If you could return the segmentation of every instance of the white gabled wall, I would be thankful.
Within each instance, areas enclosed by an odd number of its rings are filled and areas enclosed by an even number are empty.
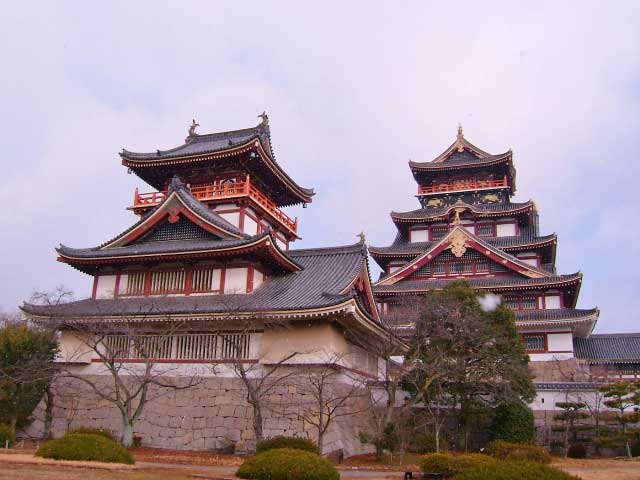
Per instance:
[[[97,277],[96,298],[100,299],[109,298],[113,298],[115,294],[116,279],[116,275],[101,275]]]
[[[248,271],[247,267],[243,267],[239,268],[227,268],[225,274],[225,278],[224,293],[246,293],[247,287],[247,277]]]

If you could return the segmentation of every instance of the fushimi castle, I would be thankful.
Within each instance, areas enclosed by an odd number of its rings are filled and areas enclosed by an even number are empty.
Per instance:
[[[143,153],[123,150],[120,155],[123,166],[149,185],[149,192],[135,191],[129,210],[138,218],[133,225],[97,246],[86,248],[58,247],[58,260],[94,279],[88,298],[57,305],[24,304],[22,310],[33,320],[59,319],[62,323],[91,322],[101,324],[135,323],[154,343],[159,323],[180,320],[188,329],[166,337],[157,354],[159,363],[181,365],[177,372],[184,372],[185,366],[229,362],[239,353],[225,347],[224,335],[234,335],[244,362],[268,365],[285,359],[292,368],[333,362],[349,378],[379,378],[383,364],[376,353],[384,342],[395,341],[401,354],[403,341],[411,337],[413,325],[393,314],[402,299],[438,289],[459,278],[480,291],[491,293],[515,313],[516,323],[530,358],[538,393],[532,408],[549,412],[568,390],[587,391],[594,388],[589,372],[594,366],[605,367],[610,376],[636,376],[640,370],[640,334],[591,334],[600,314],[598,308],[577,308],[583,273],[556,272],[557,235],[540,233],[537,208],[533,201],[511,202],[517,187],[512,151],[493,155],[467,141],[460,126],[454,142],[431,162],[408,162],[417,186],[418,210],[390,213],[397,233],[391,246],[367,247],[363,234],[354,244],[297,250],[298,222],[284,212],[287,206],[312,204],[315,192],[296,183],[275,158],[267,114],[263,114],[260,124],[253,128],[201,135],[194,120],[183,144],[174,148]],[[218,448],[223,441],[251,440],[250,415],[239,406],[244,398],[229,369],[216,373],[208,395],[228,398],[218,406],[173,396],[173,401],[149,408],[149,414],[140,420],[140,432],[146,445],[177,448]],[[62,328],[60,361],[71,365],[77,374],[95,375],[99,361],[91,351],[79,349],[77,335]],[[357,421],[340,420],[332,431],[326,451],[358,452]],[[86,405],[75,405],[81,420],[106,429],[113,425],[114,417],[99,402],[88,400]],[[265,419],[265,435],[312,435],[294,416]],[[122,335],[107,335],[106,346],[122,350],[121,362],[140,362],[138,349],[128,347]],[[53,428],[63,429],[71,407],[59,407]],[[368,255],[383,269],[378,281],[371,282]],[[563,376],[554,370],[560,362],[581,375]],[[184,404],[199,409],[199,416],[185,422]],[[234,320],[250,318],[251,328],[234,331]],[[223,319],[229,323],[222,332],[216,325]]]

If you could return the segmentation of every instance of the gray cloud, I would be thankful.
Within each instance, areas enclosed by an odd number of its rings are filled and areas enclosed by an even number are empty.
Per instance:
[[[639,173],[635,143],[640,133],[638,84],[640,39],[637,2],[618,2],[615,9],[597,2],[540,2],[524,8],[509,2],[491,4],[424,2],[398,4],[363,2],[322,3],[322,8],[299,2],[249,4],[132,2],[100,4],[44,2],[5,6],[0,48],[4,68],[0,81],[3,166],[0,199],[4,205],[0,307],[11,310],[34,289],[66,283],[80,298],[89,292],[89,277],[55,261],[53,247],[60,242],[78,247],[96,245],[127,227],[135,218],[125,210],[136,186],[147,188],[119,164],[118,150],[168,148],[181,142],[193,115],[207,132],[253,125],[262,109],[269,111],[277,158],[301,185],[317,187],[318,195],[309,209],[290,209],[301,218],[302,246],[350,243],[362,229],[372,244],[388,244],[395,233],[387,212],[416,208],[415,187],[406,163],[409,158],[428,161],[450,144],[460,121],[469,140],[496,154],[513,147],[518,175],[518,199],[534,198],[540,208],[542,231],[559,233],[558,270],[586,272],[580,306],[603,308],[600,330],[634,330],[640,318],[634,303],[638,284],[632,272],[638,263],[638,247],[628,240],[640,233],[633,219],[635,181]]]

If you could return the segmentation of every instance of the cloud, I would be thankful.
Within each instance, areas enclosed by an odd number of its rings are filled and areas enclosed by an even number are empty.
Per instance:
[[[608,330],[633,330],[640,319],[635,306],[635,280],[630,272],[637,263],[634,247],[619,248],[621,222],[627,239],[639,235],[640,227],[631,220],[638,166],[635,143],[640,133],[638,84],[640,49],[637,2],[618,2],[615,9],[593,2],[539,2],[534,5],[421,2],[373,5],[367,2],[327,3],[272,2],[247,6],[205,3],[131,2],[42,4],[8,4],[0,41],[4,75],[0,77],[4,173],[0,183],[0,199],[4,205],[0,307],[11,310],[35,288],[48,288],[65,282],[81,297],[90,291],[90,278],[54,260],[53,247],[61,242],[78,247],[97,245],[126,228],[136,219],[126,209],[135,187],[149,188],[119,165],[119,149],[151,151],[181,144],[192,116],[197,118],[203,132],[247,127],[257,123],[256,115],[265,109],[269,112],[277,159],[300,184],[315,188],[318,193],[309,209],[292,208],[289,213],[300,216],[302,246],[351,243],[362,229],[374,245],[388,244],[396,233],[387,212],[416,209],[415,186],[407,165],[408,159],[430,160],[450,144],[460,121],[469,140],[494,154],[513,147],[518,175],[518,201],[533,197],[540,209],[542,231],[559,233],[558,268],[560,272],[585,271],[580,306],[601,306],[601,325]]]
[[[489,293],[477,298],[483,311],[487,312],[491,312],[497,309],[501,302],[501,298],[497,295]]]

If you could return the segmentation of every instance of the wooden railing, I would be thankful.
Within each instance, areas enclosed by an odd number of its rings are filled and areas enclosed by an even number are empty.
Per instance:
[[[297,233],[298,219],[292,219],[278,208],[276,204],[266,196],[250,182],[249,176],[247,176],[245,181],[240,181],[224,183],[219,183],[211,185],[200,185],[189,187],[191,194],[200,201],[208,201],[222,199],[227,199],[248,196],[258,203],[268,214],[288,229],[293,233]],[[157,192],[141,193],[136,189],[134,196],[134,203],[131,209],[136,210],[152,207],[158,204],[163,200],[167,193],[166,191]]]
[[[507,178],[506,176],[501,179],[495,180],[464,180],[447,183],[436,184],[425,186],[419,186],[418,191],[419,195],[447,192],[500,188],[508,187]]]

